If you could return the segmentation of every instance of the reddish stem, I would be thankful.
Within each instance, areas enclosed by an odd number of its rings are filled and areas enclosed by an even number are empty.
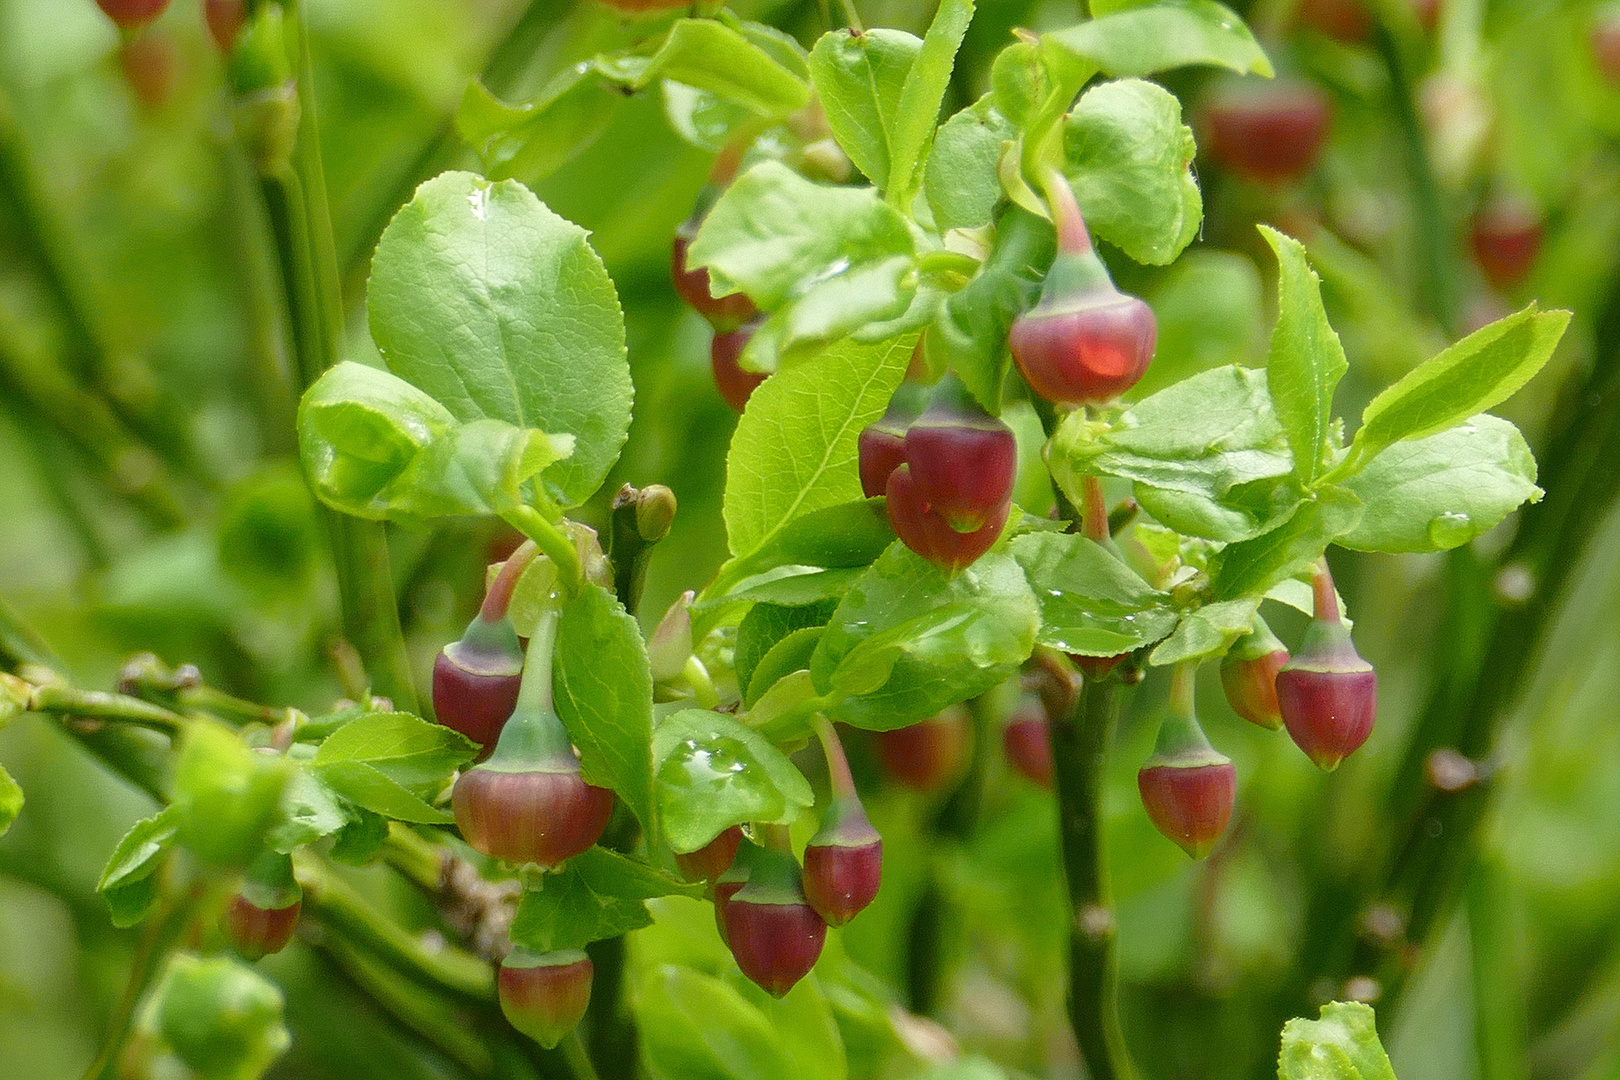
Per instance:
[[[526,540],[508,557],[489,586],[481,608],[481,616],[486,622],[495,623],[505,618],[517,583],[538,552],[538,545],[532,540]]]
[[[1060,252],[1068,254],[1082,254],[1092,250],[1092,243],[1081,211],[1072,189],[1066,178],[1055,168],[1046,173],[1045,185],[1048,205],[1057,232],[1058,248]]]
[[[1111,538],[1108,520],[1108,512],[1100,481],[1094,474],[1082,477],[1081,531],[1083,536],[1098,543],[1107,545]]]
[[[1342,620],[1334,583],[1326,561],[1325,556],[1319,563],[1312,579],[1312,585],[1314,597],[1314,613],[1316,618],[1325,622],[1337,624]]]
[[[816,733],[821,743],[828,768],[832,791],[836,797],[855,798],[857,794],[851,771],[844,750],[832,724],[823,717],[818,717],[815,726]]]
[[[710,172],[708,182],[716,188],[726,187],[735,178],[748,145],[741,142],[730,142],[721,150]]]

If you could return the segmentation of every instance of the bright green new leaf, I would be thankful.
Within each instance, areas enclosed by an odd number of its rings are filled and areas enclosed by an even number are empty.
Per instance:
[[[812,656],[825,632],[825,626],[812,626],[793,631],[775,643],[760,659],[752,671],[744,698],[745,705],[752,708],[780,681],[796,674],[808,672]]]
[[[1183,66],[1206,65],[1225,67],[1240,73],[1272,75],[1272,66],[1242,19],[1229,9],[1211,0],[1163,0],[1155,5],[1118,11],[1066,29],[1045,33],[1041,41],[1053,43],[1111,76],[1144,76]]]
[[[669,895],[701,895],[701,887],[684,883],[657,869],[601,847],[593,847],[571,859],[561,869],[540,879],[539,886],[524,892],[509,932],[513,943],[541,952],[578,948],[652,924],[644,900]]]
[[[1421,552],[1456,548],[1489,530],[1526,501],[1538,501],[1542,493],[1536,485],[1537,464],[1522,435],[1512,423],[1483,413],[1458,426],[1426,438],[1400,442],[1386,448],[1343,486],[1360,497],[1365,507],[1360,524],[1335,542],[1358,551]]]
[[[925,171],[925,192],[938,227],[942,232],[956,228],[975,228],[989,224],[1003,193],[997,170],[1004,142],[1017,138],[1017,130],[995,107],[988,93],[972,105],[951,116],[937,131]]]
[[[422,824],[447,824],[454,820],[452,815],[429,804],[424,798],[369,762],[345,758],[317,767],[317,777],[333,791],[360,807],[387,818]]]
[[[672,80],[665,80],[661,85],[665,116],[671,127],[682,139],[703,150],[717,154],[736,138],[740,129],[753,120],[754,114],[749,110],[726,100],[711,91],[703,90]]]
[[[1316,491],[1311,501],[1304,502],[1287,522],[1262,535],[1226,547],[1213,558],[1211,566],[1215,596],[1222,601],[1262,595],[1283,579],[1293,577],[1315,564],[1330,543],[1354,528],[1360,520],[1364,509],[1359,497],[1343,487],[1325,486]]]
[[[431,798],[446,786],[457,768],[474,759],[479,747],[456,731],[405,712],[371,712],[358,717],[332,733],[319,747],[312,765],[319,773],[341,762],[359,762],[367,764],[405,788],[424,798]]]
[[[117,844],[95,886],[111,909],[113,925],[120,927],[132,926],[146,918],[157,901],[157,883],[152,877],[174,845],[178,827],[179,811],[171,805],[154,817],[137,822]]]
[[[896,542],[848,592],[842,600],[813,656],[810,668],[818,691],[851,695],[830,712],[835,718],[870,730],[889,730],[928,717],[1005,679],[1032,651],[1040,624],[1040,610],[1021,566],[1007,555],[991,552],[952,578]]]
[[[24,793],[14,779],[4,768],[0,766],[0,836],[4,836],[23,808],[24,802]]]
[[[1362,423],[1344,460],[1329,473],[1330,478],[1343,478],[1361,470],[1383,449],[1401,440],[1419,439],[1445,430],[1506,400],[1540,370],[1550,358],[1572,315],[1564,310],[1541,312],[1533,305],[1480,329],[1426,362],[1376,396],[1363,412]]]
[[[942,100],[951,80],[956,56],[974,13],[974,0],[942,0],[923,41],[922,47],[906,76],[891,128],[889,141],[890,161],[889,177],[884,186],[894,204],[908,210],[935,134]]]
[[[773,42],[770,51],[737,30],[715,19],[683,19],[676,21],[651,55],[617,54],[598,57],[593,65],[603,76],[631,90],[643,89],[659,79],[668,79],[714,93],[721,98],[765,117],[781,118],[801,108],[809,101],[809,87],[803,77],[786,65],[779,45]]]
[[[758,662],[784,638],[800,630],[825,625],[837,603],[823,601],[813,605],[801,606],[782,606],[771,603],[756,603],[747,613],[737,627],[733,669],[736,673],[739,688],[747,691]],[[745,705],[752,701],[745,692]]]
[[[451,171],[424,183],[386,229],[375,254],[368,300],[372,334],[389,368],[433,397],[461,421],[489,419],[575,438],[572,456],[548,466],[543,475],[546,493],[562,507],[575,506],[595,491],[618,456],[628,429],[632,391],[626,359],[623,320],[615,288],[582,229],[551,212],[526,188],[512,180],[494,183],[469,173]]]
[[[584,779],[617,792],[648,831],[654,828],[652,782],[652,681],[646,646],[636,620],[624,610],[612,593],[596,585],[587,585],[578,597],[564,607],[559,623],[553,681],[557,711],[580,753]]]
[[[1304,247],[1296,240],[1264,224],[1259,229],[1279,259],[1279,315],[1271,339],[1267,365],[1268,384],[1273,403],[1295,458],[1295,473],[1304,485],[1312,485],[1323,472],[1330,447],[1334,390],[1349,367],[1340,340],[1329,323],[1321,300],[1320,281],[1308,262]]]
[[[1038,642],[1066,652],[1091,656],[1115,656],[1157,641],[1173,630],[1178,620],[1167,595],[1152,588],[1122,562],[1094,542],[1078,535],[1062,533],[1034,533],[1014,538],[1009,550],[1025,571],[1042,614]]]
[[[835,138],[857,168],[882,190],[889,187],[892,155],[890,138],[901,110],[902,98],[908,78],[924,47],[923,42],[912,34],[893,29],[875,28],[860,34],[838,29],[824,34],[816,43],[810,54],[810,75]]]
[[[237,732],[214,720],[191,722],[181,742],[175,766],[174,797],[179,840],[205,864],[223,868],[243,868],[262,848],[267,830],[277,821],[282,791],[293,767],[285,757],[261,755],[246,745]]]
[[[350,817],[339,798],[309,767],[299,762],[291,772],[281,800],[281,822],[270,829],[266,836],[266,844],[275,851],[285,854],[336,832],[349,823]]]
[[[284,999],[280,987],[241,961],[225,955],[203,957],[187,952],[173,952],[160,981],[150,993],[139,1018],[147,1039],[161,1039],[185,1075],[205,1080],[259,1080],[291,1044],[291,1036],[283,1021]]]
[[[772,533],[771,539],[746,556],[731,559],[724,565],[705,595],[723,596],[729,593],[740,599],[750,599],[789,604],[814,602],[846,589],[850,579],[840,575],[831,590],[799,600],[778,599],[758,594],[758,590],[793,589],[790,579],[809,577],[823,570],[864,570],[895,540],[883,499],[859,499],[800,514]]]
[[[1150,654],[1149,663],[1155,666],[1165,666],[1189,660],[1205,660],[1221,655],[1239,638],[1251,632],[1261,599],[1258,595],[1209,604],[1183,614],[1173,633]]]
[[[512,178],[531,183],[549,176],[594,142],[605,131],[622,97],[589,72],[570,66],[537,97],[514,105],[496,98],[479,80],[469,83],[457,110],[455,120],[460,137],[480,156],[486,175],[493,180]]]
[[[779,536],[787,525],[799,516],[860,498],[856,449],[859,432],[882,415],[908,364],[913,341],[904,339],[880,344],[840,343],[807,362],[777,373],[755,391],[733,437],[728,455],[724,511],[730,549],[740,558],[754,554]]]
[[[809,285],[808,291],[768,317],[750,337],[739,362],[746,371],[774,372],[782,366],[814,355],[828,344],[850,335],[859,342],[882,342],[923,325],[933,316],[927,302],[919,306],[911,256],[898,255],[876,262],[839,269],[829,277]]]
[[[771,1021],[738,991],[720,979],[685,966],[663,963],[640,975],[634,983],[634,1006],[642,1038],[642,1054],[652,1075],[665,1078],[704,1078],[708,1080],[780,1080],[798,1075],[795,1065]]]
[[[1397,1080],[1377,1033],[1373,1008],[1358,1002],[1331,1002],[1321,1007],[1318,1021],[1299,1018],[1288,1021],[1283,1030],[1278,1069],[1279,1080]]]
[[[730,716],[689,708],[664,719],[654,734],[654,753],[657,763],[657,798],[664,834],[672,850],[683,852],[698,850],[731,825],[754,821],[789,824],[815,799],[809,784],[784,754],[758,733]]]
[[[1181,123],[1181,105],[1175,96],[1155,84],[1136,79],[1122,79],[1101,84],[1086,92],[1064,119],[1063,140],[1066,172],[1092,234],[1114,244],[1139,263],[1165,265],[1173,261],[1197,235],[1202,222],[1202,199],[1190,167],[1196,151],[1191,130]]]

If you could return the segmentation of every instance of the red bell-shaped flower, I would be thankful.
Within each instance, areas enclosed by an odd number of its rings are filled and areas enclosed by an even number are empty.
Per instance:
[[[588,1008],[595,967],[583,950],[572,949],[541,953],[515,946],[502,961],[498,975],[498,993],[502,1012],[514,1028],[548,1048],[554,1047],[577,1026]]]
[[[1369,738],[1376,716],[1377,680],[1374,668],[1357,654],[1348,627],[1342,622],[1332,581],[1324,565],[1313,582],[1316,594],[1315,617],[1310,621],[1297,651],[1275,678],[1279,709],[1292,740],[1320,767],[1330,772]]]
[[[1220,672],[1223,689],[1228,702],[1237,715],[1261,727],[1276,731],[1283,726],[1277,698],[1276,681],[1278,673],[1289,660],[1289,654],[1265,623],[1257,618],[1257,628],[1233,646],[1221,663]]]
[[[732,897],[725,911],[728,946],[743,973],[772,996],[781,997],[811,970],[823,949],[827,927],[821,916],[810,906],[803,891],[801,870],[789,852],[767,849],[756,857],[747,884]]]
[[[755,389],[767,379],[767,374],[744,370],[740,365],[740,356],[759,325],[757,320],[728,331],[717,331],[711,343],[711,368],[719,394],[735,411],[742,412]]]

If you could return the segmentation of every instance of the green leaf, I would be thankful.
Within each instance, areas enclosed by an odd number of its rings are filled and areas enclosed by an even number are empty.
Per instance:
[[[798,516],[860,498],[857,443],[859,432],[882,415],[908,364],[913,342],[904,339],[882,344],[840,343],[808,362],[778,373],[756,390],[734,434],[728,455],[724,513],[731,552],[740,557],[750,556],[770,544]]]
[[[1342,346],[1328,319],[1322,303],[1319,278],[1310,266],[1303,246],[1296,240],[1264,224],[1258,228],[1279,259],[1279,314],[1268,351],[1267,374],[1270,394],[1295,458],[1295,473],[1304,485],[1312,486],[1323,471],[1330,444],[1334,390],[1349,367]]]
[[[841,597],[859,577],[865,567],[825,569],[807,566],[784,566],[746,581],[730,596],[731,600],[746,600],[792,607],[802,607]]]
[[[1283,1029],[1278,1071],[1279,1080],[1397,1080],[1377,1034],[1373,1009],[1362,1003],[1331,1002],[1321,1007],[1318,1021],[1298,1018],[1289,1021]]]
[[[733,558],[723,566],[708,594],[721,594],[737,588],[739,597],[744,589],[766,586],[770,580],[812,573],[819,568],[852,569],[868,567],[895,539],[887,514],[885,500],[878,498],[839,503],[796,516],[772,533],[770,539],[745,556]]]
[[[1066,172],[1091,232],[1118,247],[1137,262],[1165,266],[1174,260],[1198,234],[1202,221],[1202,199],[1190,169],[1196,150],[1191,130],[1183,124],[1179,99],[1157,85],[1136,79],[1124,79],[1101,84],[1086,92],[1065,118],[1063,137]]]
[[[1183,66],[1206,65],[1225,67],[1238,72],[1270,76],[1273,72],[1270,62],[1242,20],[1229,9],[1210,0],[1163,0],[1155,5],[1120,11],[1062,30],[1042,34],[1042,43],[1053,43],[1110,76],[1144,76]]]
[[[303,763],[299,763],[291,772],[281,800],[281,822],[268,831],[265,843],[275,851],[285,854],[336,832],[349,823],[350,818],[336,794]]]
[[[876,28],[859,34],[844,30],[829,31],[817,41],[810,54],[810,76],[834,136],[854,165],[880,189],[889,187],[892,154],[890,140],[908,78],[923,48],[923,42],[912,34],[892,29]]]
[[[1418,439],[1443,431],[1502,402],[1531,379],[1549,360],[1572,315],[1566,311],[1539,312],[1533,303],[1521,311],[1488,325],[1427,361],[1375,397],[1363,412],[1361,425],[1343,462],[1329,472],[1329,479],[1339,479],[1359,471],[1383,449],[1401,440]]]
[[[852,695],[829,712],[835,718],[870,730],[889,730],[935,715],[946,706],[983,691],[1008,677],[1033,649],[1040,622],[1038,605],[1020,565],[1007,555],[991,552],[951,579],[897,541],[844,597],[812,659],[811,668],[818,691]]]
[[[454,820],[453,815],[432,806],[420,796],[372,764],[358,760],[338,760],[318,767],[317,774],[320,780],[338,794],[360,807],[387,818],[422,824],[447,824]]]
[[[336,833],[329,854],[333,860],[346,865],[361,866],[369,865],[379,857],[387,841],[389,830],[388,819],[373,811],[346,802],[344,808],[349,820]]]
[[[158,984],[150,993],[140,1015],[144,1038],[166,1048],[169,1065],[182,1075],[207,1080],[260,1080],[291,1043],[291,1036],[283,1020],[285,998],[277,985],[241,961],[227,956],[200,957],[188,952],[173,952]]]
[[[286,757],[262,755],[245,745],[237,732],[214,720],[199,720],[188,725],[175,764],[174,795],[179,841],[204,863],[217,868],[242,868],[262,849],[266,832],[279,818],[280,797],[293,766]]]
[[[1111,475],[1135,481],[1137,498],[1159,522],[1181,533],[1230,542],[1260,535],[1286,518],[1301,497],[1290,477],[1294,463],[1273,408],[1263,372],[1230,365],[1196,375],[1132,405],[1111,425],[1089,420],[1081,410],[1068,415],[1055,434],[1048,457],[1054,479],[1078,504],[1080,479],[1089,474]]]
[[[776,1029],[761,1010],[724,981],[682,965],[662,964],[643,974],[634,983],[634,1006],[642,1038],[642,1053],[650,1072],[658,1080],[783,1080],[798,1073]]]
[[[173,805],[154,816],[138,822],[128,831],[115,848],[95,886],[111,909],[113,925],[120,927],[132,926],[144,920],[157,901],[157,883],[152,877],[175,844],[180,813]]]
[[[581,948],[591,943],[651,925],[652,919],[643,902],[649,898],[670,895],[701,895],[701,887],[683,883],[657,869],[597,846],[571,859],[558,871],[541,877],[539,887],[527,890],[522,896],[509,933],[513,943],[541,952]]]
[[[712,153],[719,153],[738,136],[739,131],[753,120],[754,114],[749,110],[726,100],[711,91],[703,90],[672,80],[665,80],[661,85],[666,119],[676,134],[692,145]]]
[[[888,181],[883,185],[896,205],[909,209],[936,130],[942,101],[951,79],[956,56],[974,13],[974,0],[942,0],[923,41],[922,47],[906,76],[890,131],[890,167]]]
[[[404,788],[424,798],[431,798],[447,785],[456,769],[476,757],[479,748],[464,736],[450,728],[404,712],[371,712],[360,716],[333,732],[319,747],[312,764],[319,773],[343,762],[365,763]]]
[[[1061,533],[1034,533],[1014,538],[1009,549],[1024,570],[1040,607],[1041,623],[1037,641],[1069,653],[1092,656],[1115,656],[1157,641],[1176,628],[1177,614],[1169,607],[1169,596],[1149,586],[1141,577],[1096,543],[1078,535]]]
[[[727,715],[689,708],[664,719],[654,734],[658,803],[665,836],[673,851],[696,851],[730,826],[751,821],[788,824],[815,800],[810,786],[784,754],[758,733]]]
[[[925,171],[925,193],[940,231],[975,228],[988,225],[1003,194],[998,168],[1004,142],[1017,138],[1018,130],[994,106],[991,93],[985,95],[972,105],[951,116],[937,131]]]
[[[1227,546],[1212,559],[1211,566],[1215,596],[1219,601],[1261,595],[1283,579],[1293,577],[1312,566],[1322,555],[1329,544],[1356,527],[1363,513],[1362,503],[1356,495],[1344,488],[1325,486],[1316,491],[1312,500],[1302,503],[1296,513],[1284,524],[1260,536]]]
[[[607,128],[622,97],[603,84],[595,75],[576,66],[567,68],[536,97],[515,105],[499,100],[477,79],[468,85],[454,117],[461,138],[479,155],[486,176],[493,180],[513,178],[532,183],[550,176],[600,137]]]
[[[558,628],[554,680],[557,710],[580,754],[583,776],[588,782],[615,790],[649,833],[653,830],[652,683],[645,642],[635,619],[626,613],[613,594],[597,585],[587,585],[576,599],[564,607]]]
[[[24,802],[24,794],[21,788],[3,766],[0,766],[0,836],[4,836],[23,808]]]
[[[871,189],[816,184],[777,161],[759,162],[736,180],[713,206],[688,251],[688,265],[708,268],[715,295],[744,292],[763,310],[775,313],[755,332],[743,357],[743,366],[762,371],[776,370],[779,360],[799,358],[870,322],[898,317],[906,311],[915,289],[902,283],[913,264],[914,240],[906,220]]]
[[[823,602],[812,606],[783,606],[767,603],[756,603],[743,618],[737,629],[733,666],[739,687],[745,690],[749,687],[755,666],[779,641],[796,631],[815,626],[825,625],[836,605]]]
[[[564,507],[576,506],[595,491],[618,456],[628,429],[632,391],[626,358],[623,319],[613,284],[582,229],[551,212],[528,189],[511,180],[493,183],[466,172],[448,172],[424,183],[388,226],[375,253],[368,302],[372,334],[389,368],[433,397],[461,421],[489,419],[575,438],[573,455],[549,466],[543,476],[548,496]]]
[[[1223,654],[1239,638],[1251,632],[1261,599],[1258,595],[1235,600],[1212,603],[1184,613],[1173,634],[1157,647],[1149,657],[1150,665],[1165,666],[1189,660],[1206,660]]]
[[[1055,254],[1055,235],[1049,222],[1013,205],[1002,214],[990,256],[970,283],[949,297],[930,331],[929,346],[957,373],[977,399],[991,412],[1000,412],[1002,389],[1012,360],[1006,342],[1013,321],[1037,302],[1046,273]]]
[[[1335,542],[1358,551],[1419,552],[1451,549],[1486,532],[1526,501],[1539,501],[1542,491],[1536,486],[1537,464],[1522,435],[1512,423],[1483,413],[1458,426],[1426,438],[1401,442],[1383,450],[1343,485],[1360,497],[1366,508],[1359,524]]]
[[[751,708],[782,679],[797,672],[807,672],[814,652],[825,633],[825,626],[817,625],[793,631],[774,644],[759,661],[753,670],[744,697],[744,705]]]
[[[679,19],[650,55],[618,54],[596,58],[595,70],[630,90],[640,90],[663,78],[711,92],[721,98],[767,118],[781,118],[807,105],[810,90],[804,79],[782,62],[784,58],[776,46],[770,52],[735,29],[713,19]]]

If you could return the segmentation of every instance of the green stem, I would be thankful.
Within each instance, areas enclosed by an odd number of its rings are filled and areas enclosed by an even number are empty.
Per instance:
[[[1103,803],[1107,752],[1119,706],[1117,680],[1095,681],[1084,681],[1073,712],[1051,720],[1050,732],[1063,859],[1070,906],[1070,946],[1069,1017],[1090,1077],[1094,1080],[1128,1080],[1135,1075],[1118,1021],[1116,940],[1117,928],[1112,902],[1106,856]]]
[[[599,1080],[596,1071],[587,1053],[576,1029],[563,1040],[559,1047],[566,1061],[578,1080]]]
[[[187,724],[186,718],[166,708],[125,695],[79,689],[62,684],[48,684],[34,689],[29,706],[31,711],[56,715],[66,719],[94,719],[121,723],[151,729],[177,738]]]
[[[386,861],[405,877],[425,892],[436,895],[441,891],[445,878],[444,868],[447,852],[420,835],[404,823],[395,821],[389,823],[383,854]]]
[[[583,583],[583,572],[578,551],[572,539],[532,507],[520,506],[500,516],[536,544],[557,568],[559,584],[568,598],[577,595]]]

